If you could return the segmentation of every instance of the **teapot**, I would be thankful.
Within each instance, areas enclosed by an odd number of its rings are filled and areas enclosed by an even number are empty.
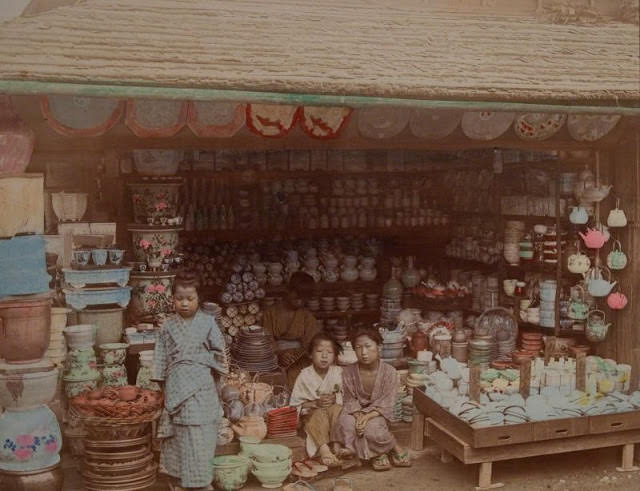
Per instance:
[[[572,224],[586,224],[588,221],[588,214],[585,208],[581,206],[573,206],[572,211],[569,217],[569,219]]]
[[[627,296],[620,292],[615,292],[610,294],[607,298],[607,305],[613,310],[621,310],[627,305],[628,301]]]
[[[342,266],[342,270],[341,277],[343,281],[350,282],[356,281],[359,277],[359,272],[355,265],[356,263],[351,264],[351,261],[347,262],[345,260],[345,264]],[[354,257],[354,261],[358,260]],[[351,255],[346,257],[352,257]]]
[[[261,441],[266,437],[267,431],[267,427],[263,417],[261,416],[243,416],[238,422],[237,424],[232,425],[232,428],[235,433],[240,436],[252,436]]]
[[[587,272],[591,266],[591,262],[588,256],[580,252],[579,247],[576,253],[569,255],[568,260],[568,270],[572,273],[579,274],[583,274]]]
[[[611,185],[602,185],[598,186],[594,186],[590,187],[584,189],[581,196],[580,201],[590,203],[599,202],[606,198],[609,194],[613,186]]]
[[[607,265],[610,269],[615,270],[620,270],[627,266],[628,260],[627,256],[622,250],[620,241],[616,240],[611,251],[610,252],[607,257]]]
[[[598,249],[602,247],[606,241],[605,235],[600,231],[593,228],[588,228],[586,235],[581,232],[578,233],[582,238],[588,248]]]
[[[627,224],[627,219],[624,211],[619,208],[619,198],[616,201],[616,207],[610,211],[607,221],[607,225],[610,227],[625,227]]]
[[[607,271],[608,273],[609,280],[611,279],[611,272],[606,268],[597,268],[593,267],[585,276],[587,283],[588,293],[594,297],[603,297],[608,295],[617,283],[618,282],[611,282],[604,278],[602,271]]]
[[[568,313],[568,317],[574,320],[584,320],[587,316],[589,311],[589,307],[584,298],[584,289],[578,285],[577,288],[580,293],[580,297],[572,297],[572,298],[569,304]]]
[[[585,332],[587,339],[591,342],[602,342],[606,337],[611,323],[605,323],[605,313],[601,310],[597,309],[590,311],[587,317]]]

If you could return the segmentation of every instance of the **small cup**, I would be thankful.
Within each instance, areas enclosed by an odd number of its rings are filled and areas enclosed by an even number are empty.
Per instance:
[[[108,254],[107,250],[103,249],[95,249],[91,251],[91,256],[93,261],[96,266],[103,266],[107,263]]]

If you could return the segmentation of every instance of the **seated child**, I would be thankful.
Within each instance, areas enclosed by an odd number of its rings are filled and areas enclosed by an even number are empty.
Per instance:
[[[296,406],[304,422],[304,428],[307,435],[306,445],[309,456],[313,457],[318,453],[322,464],[332,467],[339,466],[341,462],[330,449],[332,429],[339,417],[342,410],[342,369],[334,364],[337,355],[341,350],[340,345],[327,334],[320,332],[313,337],[309,345],[309,354],[312,360],[312,365],[303,369],[297,377],[290,399],[290,406]]]

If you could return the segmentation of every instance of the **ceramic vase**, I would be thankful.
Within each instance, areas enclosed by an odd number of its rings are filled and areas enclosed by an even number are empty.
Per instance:
[[[130,191],[133,205],[134,221],[141,224],[147,224],[149,216],[158,220],[161,218],[175,218],[178,214],[178,201],[181,182],[153,183],[142,182],[140,183],[131,183],[127,184]]]
[[[179,242],[179,233],[183,228],[177,227],[130,226],[128,229],[132,235],[134,257],[136,262],[146,262],[148,255],[151,251],[163,253],[164,252],[175,252]]]
[[[173,311],[173,301],[172,288],[175,278],[175,274],[167,273],[162,273],[147,272],[143,273],[131,273],[130,283],[132,287],[132,294],[131,307],[135,316],[142,316],[148,314],[167,313]]]

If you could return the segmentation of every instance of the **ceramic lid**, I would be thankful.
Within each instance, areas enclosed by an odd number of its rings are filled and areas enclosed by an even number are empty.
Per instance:
[[[21,364],[16,364],[0,363],[0,375],[21,375],[35,373],[48,372],[56,369],[54,364],[49,360],[45,358],[37,362]]]

